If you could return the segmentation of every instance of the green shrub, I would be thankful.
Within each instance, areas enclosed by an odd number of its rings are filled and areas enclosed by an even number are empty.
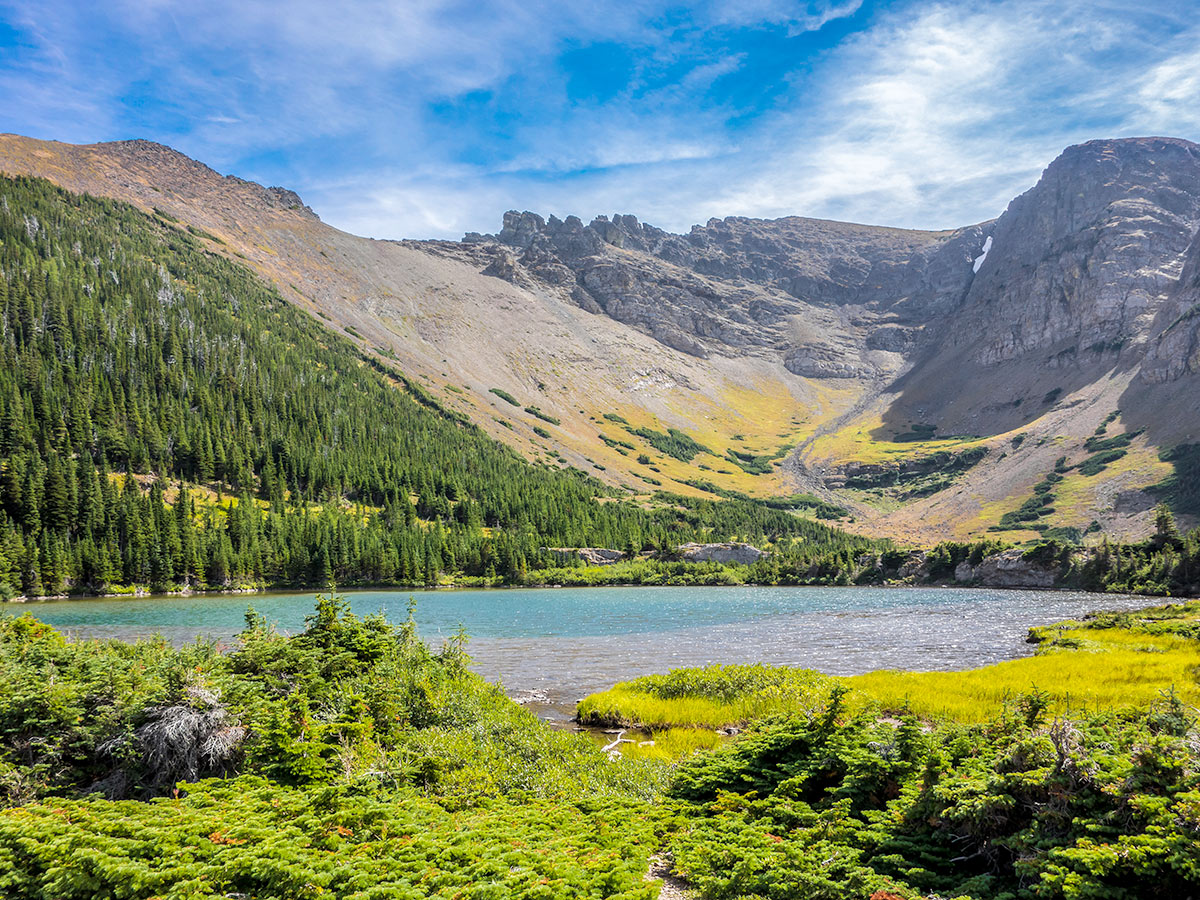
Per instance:
[[[515,397],[506,391],[500,388],[493,387],[489,389],[489,392],[497,396],[511,405],[519,407],[521,404]]]
[[[561,420],[551,415],[545,413],[535,406],[527,406],[523,408],[525,412],[541,420],[553,425],[561,425]]]
[[[628,428],[629,432],[642,438],[653,447],[663,453],[684,462],[689,462],[697,455],[701,453],[713,454],[711,450],[699,443],[683,432],[673,428],[669,428],[666,434],[647,428]]]

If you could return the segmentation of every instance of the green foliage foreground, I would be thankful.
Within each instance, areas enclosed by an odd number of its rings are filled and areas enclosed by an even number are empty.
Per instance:
[[[624,806],[592,801],[479,799],[459,806],[406,791],[296,790],[248,775],[228,781],[210,780],[190,787],[185,798],[119,802],[55,800],[6,812],[0,819],[0,893],[9,898],[159,897],[164,898],[220,897],[459,898],[620,898],[650,900],[658,888],[642,881],[653,833]]]
[[[1195,896],[1200,884],[1200,777],[1197,770],[1195,722],[1179,704],[1167,700],[1152,710],[1046,722],[1036,702],[984,726],[941,725],[928,732],[914,719],[887,720],[864,714],[843,714],[836,695],[822,712],[768,722],[742,739],[681,765],[671,789],[683,819],[669,840],[678,870],[710,898],[970,897],[975,898],[1130,898]]]
[[[650,897],[654,890],[642,880],[654,840],[646,802],[662,779],[663,769],[633,762],[613,764],[588,737],[552,730],[467,669],[461,639],[433,654],[417,637],[411,620],[397,629],[378,617],[356,618],[336,596],[321,597],[304,633],[289,639],[276,634],[251,612],[233,653],[203,642],[175,649],[162,642],[73,642],[27,615],[0,619],[0,780],[8,809],[0,814],[0,896],[42,898],[243,896],[248,897]]]
[[[1166,691],[1151,704],[1055,716],[1044,691],[1014,696],[992,718],[975,724],[883,714],[871,695],[815,673],[751,666],[683,670],[633,683],[654,702],[704,701],[709,712],[736,710],[750,727],[715,747],[680,741],[688,756],[673,765],[644,758],[609,759],[589,737],[554,731],[467,670],[461,637],[434,653],[417,639],[411,619],[397,629],[378,617],[356,618],[336,596],[321,597],[304,633],[288,639],[273,633],[254,613],[229,653],[209,644],[72,642],[28,615],[0,620],[0,896],[15,898],[360,898],[655,897],[659,885],[644,878],[651,855],[660,853],[704,898],[857,898],[861,900],[1188,897],[1200,890],[1200,733],[1182,692]],[[1048,654],[1094,654],[1105,641],[1162,655],[1159,641],[1197,641],[1198,608],[1178,607],[1110,617],[1041,632]]]

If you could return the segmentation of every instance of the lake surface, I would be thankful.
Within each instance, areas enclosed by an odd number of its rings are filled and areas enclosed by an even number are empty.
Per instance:
[[[1097,610],[1138,608],[1152,602],[1143,597],[1083,593],[944,588],[729,587],[683,588],[606,587],[592,588],[462,591],[365,591],[346,594],[356,614],[382,612],[396,624],[405,619],[410,596],[417,599],[416,618],[421,635],[436,647],[462,624],[469,633],[473,669],[517,696],[539,692],[538,710],[555,720],[571,716],[575,699],[638,675],[712,663],[760,662],[810,667],[832,674],[850,675],[881,668],[936,670],[969,668],[1030,654],[1026,629]],[[240,631],[247,606],[252,606],[284,633],[299,632],[314,604],[313,592],[246,595],[57,601],[4,607],[2,615],[27,611],[76,637],[130,639],[157,633],[177,644],[205,636],[228,642]]]

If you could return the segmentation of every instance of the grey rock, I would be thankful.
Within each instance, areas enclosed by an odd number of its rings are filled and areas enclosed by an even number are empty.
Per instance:
[[[862,357],[863,349],[911,349],[919,340],[924,319],[961,301],[972,277],[970,249],[981,241],[981,226],[954,232],[921,232],[794,218],[771,221],[742,218],[714,219],[684,235],[670,234],[627,215],[597,216],[586,226],[578,217],[544,219],[536,213],[509,211],[498,235],[467,234],[464,244],[491,244],[496,261],[484,270],[513,281],[525,273],[533,281],[560,290],[582,308],[634,326],[676,350],[703,358],[713,353],[774,355],[783,352],[786,365],[795,373],[818,378],[874,378],[880,368]],[[797,319],[818,325],[821,341],[797,340],[791,324]],[[866,337],[874,323],[886,320],[894,329],[867,347]],[[859,325],[816,310],[854,307]]]
[[[1093,362],[1143,364],[1141,379],[1155,384],[1200,372],[1200,146],[1168,137],[1091,141],[1068,149],[996,220],[945,232],[911,231],[792,217],[774,220],[729,217],[694,226],[686,235],[668,233],[627,215],[543,219],[536,213],[509,211],[495,236],[470,234],[463,241],[489,247],[496,275],[553,288],[583,308],[633,326],[674,349],[693,355],[755,355],[780,358],[789,370],[804,377],[877,380],[915,367],[948,376],[949,355],[966,353],[981,367],[1029,358],[1041,369],[1073,369]]]
[[[1055,585],[1059,577],[1058,565],[1048,566],[1025,559],[1021,548],[1013,548],[983,558],[977,566],[971,566],[969,562],[960,563],[955,572],[955,580],[961,583],[971,583],[989,587],[1024,588],[1049,588]]]
[[[614,564],[626,558],[626,554],[622,551],[606,548],[598,548],[585,547],[581,548],[542,548],[561,558],[577,558],[588,564],[601,566]]]
[[[733,542],[707,544],[687,543],[679,546],[678,551],[683,559],[692,562],[715,562],[725,564],[747,565],[757,561],[768,554],[749,544]]]
[[[971,344],[975,358],[985,366],[1051,350],[1058,351],[1058,366],[1126,347],[1135,354],[1144,349],[1153,322],[1174,289],[1200,221],[1200,146],[1163,137],[1112,141],[1094,141],[1069,148],[1048,167],[1036,186],[1013,201],[994,226],[992,250],[972,283],[952,338],[959,344]],[[1173,348],[1164,348],[1166,357],[1175,358]],[[1168,364],[1157,367],[1165,374],[1173,368]]]
[[[1176,284],[1170,294],[1168,302],[1160,312],[1152,330],[1153,337],[1140,373],[1142,380],[1151,383],[1161,383],[1175,380],[1187,374],[1200,374],[1200,233],[1198,233],[1187,250],[1186,261]]]

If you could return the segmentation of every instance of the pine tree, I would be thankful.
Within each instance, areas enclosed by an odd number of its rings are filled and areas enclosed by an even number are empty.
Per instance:
[[[1160,502],[1155,509],[1155,539],[1159,546],[1179,540],[1179,531],[1173,513],[1168,505]]]

